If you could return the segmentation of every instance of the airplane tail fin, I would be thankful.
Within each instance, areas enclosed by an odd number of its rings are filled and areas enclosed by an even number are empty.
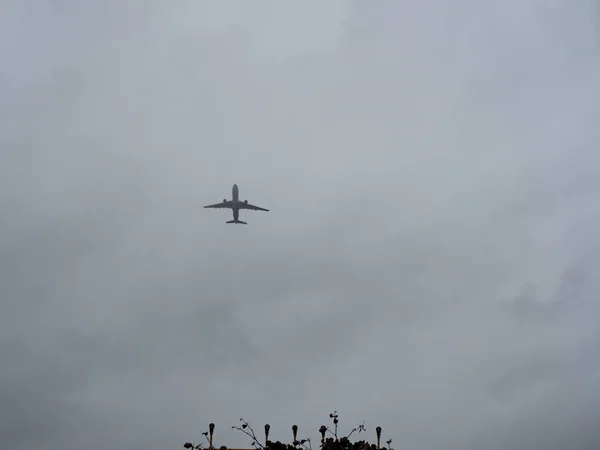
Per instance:
[[[234,223],[239,224],[237,223],[242,224],[247,224],[246,222],[238,220],[233,220],[225,222],[228,223]]]

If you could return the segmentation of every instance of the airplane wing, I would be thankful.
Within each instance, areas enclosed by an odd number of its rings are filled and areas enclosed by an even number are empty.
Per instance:
[[[239,204],[239,208],[241,209],[245,209],[259,211],[270,211],[267,209],[263,208],[250,204],[246,202],[240,202]]]
[[[215,204],[204,206],[204,208],[231,208],[232,202],[230,201],[225,201]]]

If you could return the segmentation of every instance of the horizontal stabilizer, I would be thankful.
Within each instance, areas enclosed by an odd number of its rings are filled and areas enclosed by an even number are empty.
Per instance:
[[[228,223],[244,224],[248,224],[246,222],[238,220],[232,220],[230,221],[225,222]]]

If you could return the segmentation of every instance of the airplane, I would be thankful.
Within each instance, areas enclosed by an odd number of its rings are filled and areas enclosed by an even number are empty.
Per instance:
[[[268,211],[270,210],[249,204],[247,200],[241,201],[239,199],[239,192],[238,187],[235,183],[232,188],[232,200],[223,199],[223,201],[219,203],[211,205],[204,206],[204,208],[229,208],[233,210],[233,216],[234,220],[228,221],[225,223],[246,224],[246,222],[239,220],[239,209],[245,209],[259,211]]]

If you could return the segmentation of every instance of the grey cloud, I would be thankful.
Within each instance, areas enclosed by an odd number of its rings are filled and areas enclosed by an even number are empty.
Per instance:
[[[269,421],[275,439],[287,439],[293,422],[311,438],[332,409],[340,411],[344,431],[367,419],[368,438],[380,424],[397,448],[597,448],[600,441],[592,426],[599,416],[597,344],[598,217],[597,154],[598,81],[592,3],[525,1],[488,5],[465,0],[448,7],[444,2],[308,3],[302,7],[271,2],[144,4],[56,2],[36,9],[16,2],[2,6],[3,66],[0,113],[0,200],[4,212],[0,227],[1,440],[9,448],[176,448],[216,422],[218,445],[245,446],[248,442],[230,428],[242,415],[258,428]],[[272,210],[268,214],[247,212],[248,227],[227,227],[228,213],[200,208],[229,195],[231,184],[238,183],[242,197]]]

